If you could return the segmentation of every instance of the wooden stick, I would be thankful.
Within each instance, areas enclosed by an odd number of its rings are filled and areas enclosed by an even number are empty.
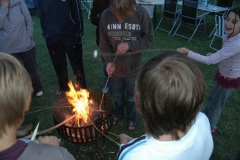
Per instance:
[[[108,133],[114,136],[118,137],[119,136],[113,133],[109,132]]]
[[[61,126],[70,120],[76,117],[76,115],[74,115],[70,117],[69,118],[62,122],[57,125],[45,130],[41,131],[38,132],[37,135],[43,134],[51,131]],[[22,138],[28,139],[31,138],[32,134],[29,135]]]

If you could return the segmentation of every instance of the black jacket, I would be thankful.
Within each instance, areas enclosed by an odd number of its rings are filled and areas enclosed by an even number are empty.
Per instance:
[[[91,10],[91,23],[95,25],[96,27],[97,25],[96,32],[96,44],[99,45],[99,23],[101,14],[104,10],[110,6],[110,0],[94,0],[93,2],[93,6]],[[96,15],[100,14],[99,15],[99,16]]]
[[[49,35],[66,35],[74,33],[77,33],[80,38],[83,34],[83,22],[81,8],[78,2],[78,0],[38,0],[40,21],[43,33],[43,35],[45,38]]]

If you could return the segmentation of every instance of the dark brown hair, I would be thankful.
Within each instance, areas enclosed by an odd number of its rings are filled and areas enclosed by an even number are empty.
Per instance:
[[[240,7],[237,8],[233,8],[235,9],[230,10],[225,18],[228,17],[229,13],[231,12],[235,13],[235,20],[237,15],[238,15],[240,19]],[[234,23],[234,27],[233,32],[227,37],[230,37],[233,33],[235,29],[235,25]]]
[[[147,132],[157,139],[164,134],[172,134],[174,139],[179,139],[177,131],[185,132],[187,128],[191,126],[194,121],[204,99],[206,91],[206,86],[204,78],[199,68],[195,62],[183,55],[178,54],[174,51],[165,51],[165,52],[154,57],[147,62],[142,68],[136,81],[135,94],[135,101],[137,109],[143,118],[145,123]]]

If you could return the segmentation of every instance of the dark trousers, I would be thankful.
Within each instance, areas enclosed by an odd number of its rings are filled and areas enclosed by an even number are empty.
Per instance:
[[[68,84],[67,86],[68,80],[68,73],[66,55],[67,54],[73,71],[76,82],[77,89],[82,88],[86,88],[86,84],[84,71],[82,57],[82,43],[76,45],[70,46],[72,45],[66,45],[65,42],[67,37],[65,36],[59,36],[56,44],[47,44],[47,45],[52,62],[56,73],[57,74],[59,87],[62,91],[68,91],[69,89]]]
[[[25,52],[16,53],[12,54],[11,55],[18,59],[24,66],[29,74],[31,79],[34,92],[33,92],[34,94],[38,93],[38,92],[43,90],[42,84],[41,84],[38,73],[37,72],[36,55],[36,51],[34,46],[33,48]]]

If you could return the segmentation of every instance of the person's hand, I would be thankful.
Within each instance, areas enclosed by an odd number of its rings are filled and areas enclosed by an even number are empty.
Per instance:
[[[106,67],[106,71],[110,77],[111,77],[113,73],[115,70],[115,65],[112,63],[108,63]]]
[[[213,54],[214,53],[207,53],[206,56],[209,56]]]
[[[118,136],[118,137],[120,141],[121,144],[126,144],[133,139],[133,138],[123,133]]]
[[[2,0],[0,1],[1,3],[0,4],[3,6],[8,7],[9,5],[9,0]]]
[[[117,48],[117,54],[122,54],[126,53],[129,49],[129,47],[128,43],[122,43],[118,45]]]
[[[58,138],[55,136],[43,136],[45,137],[40,136],[38,139],[39,144],[40,143],[44,143],[49,144],[56,146],[60,146]]]
[[[188,55],[189,51],[187,48],[183,47],[179,48],[177,48],[176,51],[184,55]]]

